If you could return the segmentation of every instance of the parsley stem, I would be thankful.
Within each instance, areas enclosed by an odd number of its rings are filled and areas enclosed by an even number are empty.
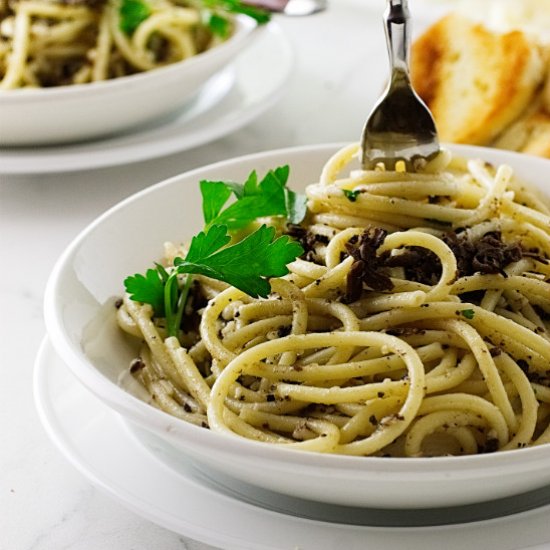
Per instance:
[[[183,314],[193,279],[192,275],[188,274],[186,277],[185,282],[181,290],[179,297],[176,315],[174,319],[174,330],[175,334],[171,334],[171,336],[176,336],[181,324]]]
[[[177,273],[173,272],[165,281],[164,292],[164,304],[166,323],[166,327],[168,336],[177,336],[177,325],[174,324],[175,317],[173,309],[173,305],[177,298]]]
[[[166,323],[166,328],[168,336],[173,336],[177,337],[180,327],[192,280],[191,276],[187,275],[181,291],[178,287],[178,275],[177,271],[173,271],[166,281],[164,289],[164,299]]]

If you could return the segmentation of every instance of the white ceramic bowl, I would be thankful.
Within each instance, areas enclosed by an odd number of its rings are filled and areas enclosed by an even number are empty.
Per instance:
[[[249,45],[261,30],[251,18],[238,15],[233,36],[222,44],[186,60],[149,71],[96,83],[37,89],[0,90],[0,146],[15,146],[48,145],[86,140],[107,136],[131,129],[175,112],[196,95],[209,78],[228,65],[242,49]]]
[[[286,494],[337,504],[392,508],[416,508],[467,504],[518,494],[550,483],[550,445],[479,456],[397,459],[313,454],[255,442],[234,436],[220,435],[176,419],[141,401],[137,389],[123,389],[118,382],[134,355],[115,325],[113,297],[121,295],[126,275],[143,271],[162,255],[162,243],[167,240],[181,241],[202,228],[198,181],[203,179],[243,181],[253,168],[260,172],[284,164],[291,166],[291,186],[297,189],[317,180],[322,166],[338,146],[320,145],[257,154],[216,164],[181,175],[136,194],[105,213],[76,238],[59,260],[52,274],[46,291],[45,314],[48,332],[55,349],[81,382],[128,421],[153,433],[204,465],[249,483]],[[462,155],[512,165],[521,177],[538,185],[550,194],[547,177],[550,161],[500,151],[463,146],[451,148]]]

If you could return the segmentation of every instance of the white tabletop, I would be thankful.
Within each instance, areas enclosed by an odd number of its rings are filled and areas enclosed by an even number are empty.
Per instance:
[[[386,74],[386,53],[380,14],[384,3],[361,0],[333,0],[327,13],[303,19],[276,18],[295,50],[296,66],[281,101],[245,128],[225,138],[193,150],[148,162],[101,170],[40,176],[0,176],[0,304],[0,340],[2,352],[0,365],[0,548],[8,550],[141,550],[157,548],[164,550],[205,550],[206,546],[159,527],[127,510],[90,485],[60,454],[46,436],[38,420],[33,401],[32,376],[34,358],[45,332],[42,316],[43,291],[50,271],[57,257],[78,232],[103,211],[124,197],[175,174],[223,159],[263,150],[305,144],[356,140],[359,136],[363,122],[379,93]]]

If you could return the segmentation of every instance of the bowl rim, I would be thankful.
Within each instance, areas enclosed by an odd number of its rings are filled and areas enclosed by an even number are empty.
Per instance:
[[[270,445],[240,437],[204,429],[172,416],[133,395],[101,374],[85,356],[82,350],[66,336],[56,296],[63,272],[87,237],[108,218],[132,203],[167,186],[175,185],[183,178],[189,180],[207,171],[260,159],[264,161],[270,158],[288,154],[301,155],[324,151],[329,156],[345,143],[324,143],[313,145],[304,145],[259,152],[224,160],[179,174],[133,194],[111,207],[85,227],[69,244],[56,262],[47,282],[44,297],[44,317],[48,335],[56,351],[74,374],[88,389],[130,421],[150,431],[167,431],[181,435],[194,446],[213,451],[220,457],[246,453],[247,459],[260,459],[266,464],[290,467],[305,471],[310,468],[320,469],[342,479],[364,474],[395,478],[411,474],[448,479],[450,472],[456,478],[478,476],[483,478],[496,477],[516,470],[520,461],[524,471],[540,469],[541,462],[547,463],[550,456],[550,444],[488,454],[445,457],[369,457],[319,453],[286,448],[282,445]],[[445,145],[462,156],[483,158],[484,154],[512,164],[525,163],[539,167],[544,173],[550,166],[550,160],[518,153],[466,145]],[[488,476],[487,469],[494,471]]]
[[[251,18],[238,14],[234,16],[235,26],[235,31],[228,39],[212,48],[183,60],[152,69],[101,81],[39,88],[20,88],[0,90],[0,109],[11,104],[22,103],[34,100],[44,101],[57,96],[61,99],[68,99],[88,93],[108,93],[115,89],[138,85],[142,82],[146,82],[170,77],[176,74],[192,71],[197,66],[207,62],[240,46],[248,38],[260,31],[265,26],[260,26]]]

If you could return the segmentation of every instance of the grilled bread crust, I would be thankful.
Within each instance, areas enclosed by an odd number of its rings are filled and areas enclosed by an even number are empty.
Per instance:
[[[540,100],[535,103],[535,108],[531,109],[523,116],[506,129],[495,141],[493,145],[499,148],[513,150],[519,152],[550,158],[550,114],[544,108]]]
[[[485,145],[490,143],[521,115],[529,106],[543,81],[546,68],[541,47],[531,42],[520,30],[502,34],[491,31],[482,25],[458,14],[449,14],[429,28],[413,45],[411,59],[411,75],[414,87],[433,113],[440,137],[444,141]]]

